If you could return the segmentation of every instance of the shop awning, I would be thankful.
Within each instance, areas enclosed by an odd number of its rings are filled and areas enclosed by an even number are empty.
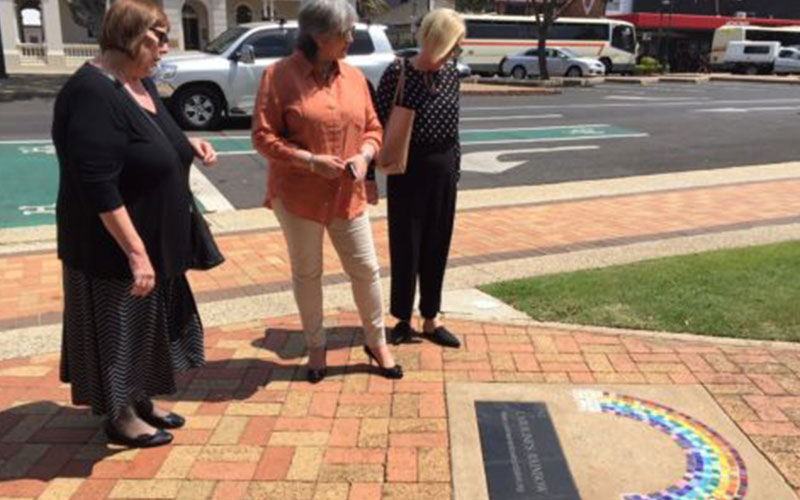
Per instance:
[[[640,30],[663,29],[685,30],[712,31],[724,25],[730,24],[777,27],[788,26],[800,26],[800,19],[748,18],[743,18],[723,16],[706,16],[663,12],[664,13],[637,13],[608,16],[630,22]]]

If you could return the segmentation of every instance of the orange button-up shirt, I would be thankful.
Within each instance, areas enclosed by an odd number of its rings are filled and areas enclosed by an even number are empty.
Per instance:
[[[321,82],[309,60],[298,50],[294,54],[269,67],[264,71],[256,100],[252,124],[252,141],[256,150],[270,160],[265,205],[271,208],[273,200],[280,199],[283,206],[292,214],[326,224],[334,217],[352,219],[362,214],[366,207],[366,194],[363,180],[354,181],[346,172],[338,179],[327,179],[310,171],[307,167],[292,165],[291,156],[299,148],[315,154],[336,155],[344,160],[358,154],[364,144],[371,143],[377,151],[381,144],[382,128],[374,110],[366,80],[361,71],[343,62],[338,62],[327,82]]]

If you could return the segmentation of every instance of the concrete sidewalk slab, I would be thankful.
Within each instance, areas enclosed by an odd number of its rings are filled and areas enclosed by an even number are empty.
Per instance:
[[[582,499],[603,500],[658,498],[674,500],[702,499],[727,500],[741,499],[766,500],[797,498],[792,489],[768,461],[759,453],[702,386],[566,385],[461,383],[455,382],[446,384],[455,500],[489,500],[486,472],[501,464],[488,464],[481,458],[487,454],[485,436],[480,436],[476,402],[513,402],[540,403],[552,419],[572,477]],[[513,470],[516,487],[509,487],[504,499],[541,498],[561,498],[566,477],[546,461],[552,460],[553,444],[542,433],[518,424],[529,417],[534,423],[542,421],[543,416],[529,415],[510,407],[503,410],[505,431],[508,438],[517,437],[516,446],[525,449],[512,452],[501,466]],[[495,443],[496,447],[505,448],[505,444]]]

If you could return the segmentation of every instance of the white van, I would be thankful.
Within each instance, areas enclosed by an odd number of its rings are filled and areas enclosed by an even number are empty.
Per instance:
[[[782,47],[774,64],[774,70],[776,74],[795,74],[800,73],[800,49],[793,47]]]
[[[741,73],[753,75],[757,74],[772,73],[781,48],[780,42],[768,41],[730,41],[727,46],[723,57],[722,64],[724,68],[735,73]]]

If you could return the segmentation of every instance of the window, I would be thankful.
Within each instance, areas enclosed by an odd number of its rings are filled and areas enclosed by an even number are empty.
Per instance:
[[[563,23],[557,23],[552,26],[549,38],[563,40],[609,40],[609,29],[608,25],[602,24]]]
[[[348,55],[364,55],[373,53],[375,49],[369,31],[361,29],[363,30],[356,30],[354,34],[354,39],[348,50]]]
[[[263,31],[253,35],[244,43],[253,45],[256,58],[277,58],[286,56],[291,53],[290,33],[284,29],[273,29],[275,30]]]
[[[783,50],[779,52],[779,57],[784,58],[790,58],[794,56],[795,54],[795,52],[790,50]]]
[[[235,12],[236,24],[240,24],[249,23],[253,21],[253,12],[249,6],[245,5],[241,5],[236,8]]]
[[[618,25],[613,28],[611,45],[616,48],[624,51],[633,53],[636,47],[635,34],[633,28],[630,26],[622,25]]]
[[[748,46],[744,47],[744,54],[769,54],[770,50],[769,46],[763,45],[765,46]]]
[[[474,21],[467,21],[467,38],[476,39],[534,39],[538,38],[538,31],[533,23],[505,21],[492,21],[476,20]]]
[[[776,41],[786,46],[795,45],[800,45],[800,32],[777,31],[750,29],[746,29],[746,40],[755,41]]]

